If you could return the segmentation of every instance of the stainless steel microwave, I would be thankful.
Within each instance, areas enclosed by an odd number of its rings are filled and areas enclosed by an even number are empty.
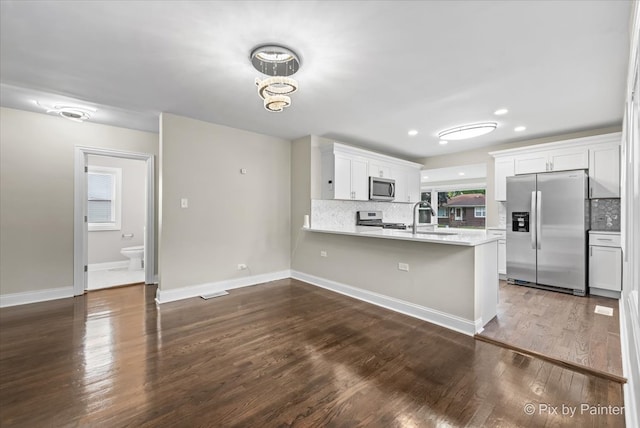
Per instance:
[[[369,178],[369,200],[389,201],[393,201],[395,197],[395,179],[390,179],[371,176]]]

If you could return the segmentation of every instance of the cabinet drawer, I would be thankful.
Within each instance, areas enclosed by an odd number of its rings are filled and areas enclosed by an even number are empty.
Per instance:
[[[488,236],[497,236],[503,239],[507,238],[506,237],[506,231],[502,230],[494,230],[488,229],[487,232]]]
[[[620,235],[618,234],[589,233],[589,245],[603,246],[614,247],[620,247],[621,245]]]

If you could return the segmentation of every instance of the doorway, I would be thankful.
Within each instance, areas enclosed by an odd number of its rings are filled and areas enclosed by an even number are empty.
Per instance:
[[[143,281],[147,284],[155,283],[155,232],[154,185],[155,175],[154,158],[151,154],[85,147],[76,147],[75,152],[74,248],[74,295],[81,295],[87,290],[112,285],[119,281],[123,284]],[[132,165],[140,161],[145,171],[139,171],[145,183],[138,196],[143,195],[142,208],[144,212],[141,217],[142,227],[132,228],[123,228],[122,213],[123,194],[121,189],[123,165]],[[96,263],[101,258],[114,256],[92,254],[92,259],[89,258],[90,233],[92,245],[100,245],[111,240],[111,245],[122,246],[120,250],[111,248],[100,253],[117,252],[118,262]],[[143,250],[141,256],[132,255],[137,249]],[[91,274],[93,286],[89,287],[89,278]],[[106,272],[94,272],[94,270],[103,270]]]

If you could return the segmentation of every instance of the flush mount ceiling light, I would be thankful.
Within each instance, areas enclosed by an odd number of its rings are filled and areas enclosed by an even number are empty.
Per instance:
[[[494,122],[487,122],[483,123],[464,125],[445,130],[438,133],[438,137],[442,140],[460,140],[472,138],[487,134],[495,130],[498,125]]]
[[[253,50],[250,56],[252,64],[256,70],[269,77],[264,79],[256,78],[255,83],[258,88],[258,93],[263,100],[265,109],[272,112],[280,112],[291,104],[291,98],[286,96],[298,90],[298,82],[290,76],[296,73],[300,67],[300,62],[296,53],[289,49],[278,45],[264,45],[258,47]]]
[[[36,104],[46,110],[46,113],[55,114],[70,120],[77,122],[83,122],[91,118],[92,114],[96,112],[97,110],[89,107],[81,106],[61,105],[57,104],[52,106],[46,106],[36,101]]]

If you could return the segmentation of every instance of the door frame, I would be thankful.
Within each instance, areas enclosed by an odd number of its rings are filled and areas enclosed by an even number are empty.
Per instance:
[[[123,151],[119,150],[79,146],[75,146],[74,151],[75,158],[74,177],[74,282],[73,287],[75,296],[84,294],[87,285],[88,249],[88,224],[85,219],[87,214],[87,155],[97,155],[146,161],[146,224],[144,240],[145,252],[144,250],[145,283],[150,284],[155,283],[155,159],[153,154]]]

